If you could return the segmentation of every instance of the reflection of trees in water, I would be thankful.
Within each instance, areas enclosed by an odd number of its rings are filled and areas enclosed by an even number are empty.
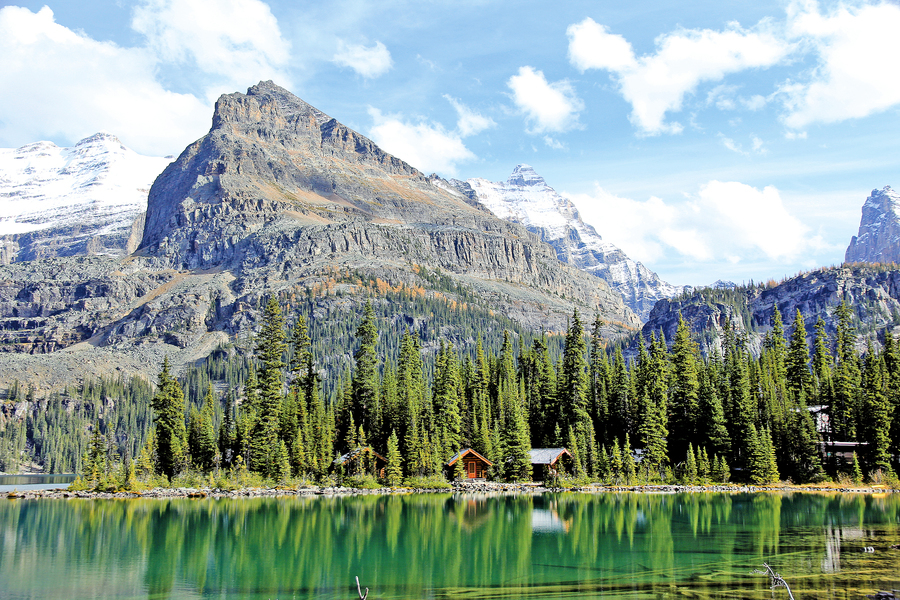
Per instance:
[[[874,573],[888,556],[858,557],[858,546],[878,535],[897,544],[900,498],[807,494],[724,495],[560,494],[497,496],[422,494],[405,496],[191,500],[69,501],[10,502],[0,505],[0,574],[16,574],[12,584],[38,598],[30,589],[65,581],[67,597],[119,597],[145,594],[157,598],[187,595],[319,598],[344,597],[356,574],[372,589],[372,598],[427,597],[453,592],[463,597],[490,588],[499,596],[522,597],[542,591],[559,595],[570,588],[577,590],[644,589],[663,596],[674,582],[711,594],[746,584],[764,590],[764,583],[745,577],[752,567],[766,561],[776,565],[798,594],[821,585],[822,573],[853,579],[864,566]],[[534,531],[544,517],[551,527]]]

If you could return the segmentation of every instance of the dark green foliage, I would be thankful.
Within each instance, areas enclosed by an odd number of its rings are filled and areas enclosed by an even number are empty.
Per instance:
[[[167,356],[164,361],[163,368],[159,375],[156,394],[151,403],[154,413],[154,419],[156,426],[156,443],[157,467],[160,473],[171,479],[184,468],[187,458],[187,445],[185,419],[185,398],[180,384],[171,375]]]
[[[277,300],[274,296],[269,299],[264,313],[262,329],[258,337],[256,352],[260,364],[259,377],[258,415],[250,433],[248,445],[250,460],[250,469],[259,473],[265,477],[278,478],[283,471],[284,455],[280,442],[281,410],[284,390],[283,371],[285,364],[282,359],[286,348],[285,323]]]

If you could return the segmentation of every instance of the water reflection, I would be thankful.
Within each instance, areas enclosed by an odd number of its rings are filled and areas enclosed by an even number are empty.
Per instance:
[[[0,505],[0,598],[354,598],[354,575],[373,591],[369,598],[505,598],[667,596],[684,594],[702,598],[770,598],[766,578],[748,574],[766,560],[789,580],[797,598],[806,593],[821,598],[845,597],[849,590],[870,593],[876,588],[899,588],[900,552],[888,547],[900,542],[900,504],[896,495],[881,498],[817,494],[726,495],[554,494],[507,496],[434,494],[430,495],[251,499],[86,501],[82,500],[6,501]],[[864,546],[877,547],[873,555],[860,552]]]

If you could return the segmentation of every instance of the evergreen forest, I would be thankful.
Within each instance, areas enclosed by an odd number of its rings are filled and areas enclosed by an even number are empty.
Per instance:
[[[386,312],[384,299],[367,300],[346,338],[346,369],[323,369],[317,360],[325,343],[337,344],[339,337],[316,325],[314,315],[291,312],[289,303],[272,296],[264,306],[262,325],[247,353],[218,352],[177,379],[166,361],[154,386],[140,379],[95,382],[39,400],[16,384],[8,403],[29,400],[27,415],[8,415],[0,436],[0,470],[12,471],[23,461],[43,465],[48,472],[78,471],[88,487],[144,481],[176,484],[187,476],[276,483],[368,481],[392,486],[461,476],[462,461],[445,466],[461,449],[472,448],[492,462],[489,479],[526,482],[534,476],[528,453],[533,448],[567,448],[574,458],[564,479],[622,484],[684,482],[697,484],[732,480],[762,484],[785,480],[800,484],[846,478],[893,482],[900,437],[900,346],[887,331],[880,346],[857,354],[852,309],[843,303],[835,309],[836,333],[829,335],[820,319],[809,347],[802,314],[794,314],[788,338],[777,308],[758,357],[751,354],[738,330],[726,325],[720,346],[704,358],[683,320],[672,341],[655,334],[626,361],[622,346],[601,338],[601,320],[585,321],[576,309],[563,335],[533,335],[515,328],[472,328],[474,343],[454,345],[450,336],[425,337],[408,322]],[[853,442],[850,459],[842,459],[827,446],[831,442]],[[339,460],[359,448],[358,460]]]

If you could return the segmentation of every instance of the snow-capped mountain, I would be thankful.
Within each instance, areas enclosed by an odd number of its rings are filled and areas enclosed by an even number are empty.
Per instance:
[[[0,261],[4,264],[43,257],[85,254],[125,254],[133,250],[140,241],[149,188],[171,159],[142,156],[125,147],[114,135],[99,133],[82,140],[71,148],[62,148],[50,142],[42,141],[14,149],[0,149]]]
[[[633,261],[614,245],[603,240],[593,226],[584,222],[574,204],[551,188],[531,166],[519,164],[506,182],[492,182],[479,178],[470,179],[465,182],[454,182],[458,188],[470,187],[479,201],[499,217],[520,224],[537,233],[557,250],[559,259],[605,280],[623,296],[625,303],[645,321],[657,299],[674,297],[685,289],[668,284],[639,262]]]
[[[889,186],[885,186],[882,190],[874,190],[864,203],[858,235],[853,236],[845,254],[845,262],[886,262],[900,262],[900,195]]]

